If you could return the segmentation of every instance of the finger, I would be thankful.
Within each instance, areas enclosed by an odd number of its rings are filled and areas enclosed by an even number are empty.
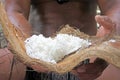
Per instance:
[[[98,23],[98,25],[99,23],[101,27],[102,26],[106,29],[111,30],[115,27],[115,23],[109,18],[110,17],[97,15],[96,14],[95,19]]]
[[[109,17],[105,16],[102,16],[98,15],[96,16],[95,17],[96,21],[100,24],[100,27],[97,32],[96,36],[101,37],[106,36],[104,35],[109,34],[113,32],[114,32],[116,24],[115,26],[115,24]]]
[[[114,42],[110,42],[112,46],[118,49],[120,49],[120,41],[116,42],[118,41]]]
[[[35,65],[31,65],[31,66],[35,71],[40,72],[47,73],[48,71],[48,69],[42,66]]]

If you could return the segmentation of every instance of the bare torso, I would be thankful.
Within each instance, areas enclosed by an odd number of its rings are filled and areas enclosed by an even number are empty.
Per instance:
[[[48,36],[49,36],[54,33],[55,33],[56,30],[58,30],[58,28],[62,25],[68,24],[72,26],[74,26],[78,28],[82,31],[86,33],[91,35],[95,35],[96,33],[96,23],[94,18],[96,14],[96,5],[97,7],[95,0],[70,0],[69,2],[61,4],[57,3],[57,1],[55,0],[33,0],[32,2],[33,6],[37,11],[39,15],[39,18],[40,22],[39,20],[40,25],[36,25],[34,29],[35,31],[40,32],[45,35]]]

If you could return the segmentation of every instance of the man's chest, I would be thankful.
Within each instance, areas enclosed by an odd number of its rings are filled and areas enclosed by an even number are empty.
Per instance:
[[[40,3],[43,4],[49,2],[55,2],[59,4],[62,4],[70,2],[88,2],[86,3],[96,1],[94,0],[31,0],[31,2],[36,4]]]

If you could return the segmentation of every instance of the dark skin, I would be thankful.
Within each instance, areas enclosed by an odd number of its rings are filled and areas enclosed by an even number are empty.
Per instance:
[[[118,35],[119,34],[120,34],[120,13],[119,15],[120,9],[120,0],[93,0],[87,1],[87,2],[83,0],[75,1],[71,1],[67,3],[61,5],[56,2],[57,1],[41,0],[35,0],[34,4],[36,5],[35,7],[38,11],[39,14],[42,15],[40,23],[41,21],[42,25],[42,30],[39,30],[39,25],[35,30],[30,24],[28,21],[28,19],[30,8],[30,0],[5,0],[5,5],[8,16],[11,22],[25,34],[33,35],[32,34],[34,29],[35,31],[36,29],[46,36],[49,36],[56,32],[61,25],[65,24],[69,24],[78,28],[82,31],[90,35],[95,35],[99,37],[102,37],[106,35],[107,34],[112,33],[110,32],[114,29]],[[85,64],[81,65],[73,70],[72,72],[79,77],[80,77],[81,80],[93,80],[100,76],[103,71],[107,66],[105,62],[97,59],[93,63]],[[101,12],[101,16],[96,16],[96,6],[99,5]],[[97,32],[96,26],[96,22],[100,23],[100,27]],[[41,72],[45,72],[46,70],[45,68],[41,67]]]
[[[93,4],[87,2],[81,1],[71,1],[67,3],[61,5],[56,2],[58,1],[45,0],[41,1],[37,0],[35,4],[35,1],[33,0],[35,7],[40,15],[44,15],[40,17],[41,21],[40,21],[44,27],[42,27],[41,33],[45,35],[45,36],[49,36],[53,34],[61,25],[66,24],[70,24],[71,26],[75,26],[82,30],[82,31],[92,35],[95,35],[96,33],[96,23],[94,19],[94,17],[96,14],[96,1],[92,0]],[[30,26],[27,20],[28,19],[28,15],[30,8],[30,0],[25,1],[23,0],[6,0],[6,11],[8,12],[9,18],[10,18],[12,23],[13,23],[21,29],[22,29],[23,32],[26,32],[26,34],[29,34],[33,31],[27,30],[31,28],[34,30],[34,29],[35,28]],[[39,25],[37,28],[38,32],[40,30]],[[87,9],[87,6],[91,8]],[[89,27],[86,26],[89,25]],[[25,7],[24,5],[25,3]],[[92,18],[92,22],[91,20]],[[72,6],[73,5],[75,6]]]

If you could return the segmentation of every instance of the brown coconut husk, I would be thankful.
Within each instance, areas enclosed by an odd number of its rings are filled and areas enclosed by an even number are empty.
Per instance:
[[[20,61],[26,65],[33,68],[35,70],[39,72],[41,70],[37,69],[42,66],[43,67],[44,67],[49,71],[53,71],[59,73],[63,73],[68,72],[70,71],[80,63],[86,59],[90,58],[94,56],[100,58],[117,67],[120,68],[120,45],[115,45],[115,43],[116,43],[120,43],[120,36],[116,36],[111,34],[112,35],[108,35],[102,38],[99,38],[94,36],[90,36],[79,31],[79,30],[69,26],[70,25],[66,25],[56,34],[61,33],[66,34],[70,34],[76,36],[81,37],[81,38],[90,40],[92,43],[93,44],[89,47],[81,50],[78,50],[70,55],[67,56],[62,60],[56,64],[49,63],[47,62],[29,57],[26,53],[24,42],[24,41],[28,36],[29,35],[24,35],[21,31],[12,24],[11,23],[9,20],[3,5],[0,2],[0,20],[3,30],[4,33],[6,38],[10,44],[11,46],[11,50],[15,57]],[[117,41],[114,43],[107,41],[111,39],[115,39]]]

